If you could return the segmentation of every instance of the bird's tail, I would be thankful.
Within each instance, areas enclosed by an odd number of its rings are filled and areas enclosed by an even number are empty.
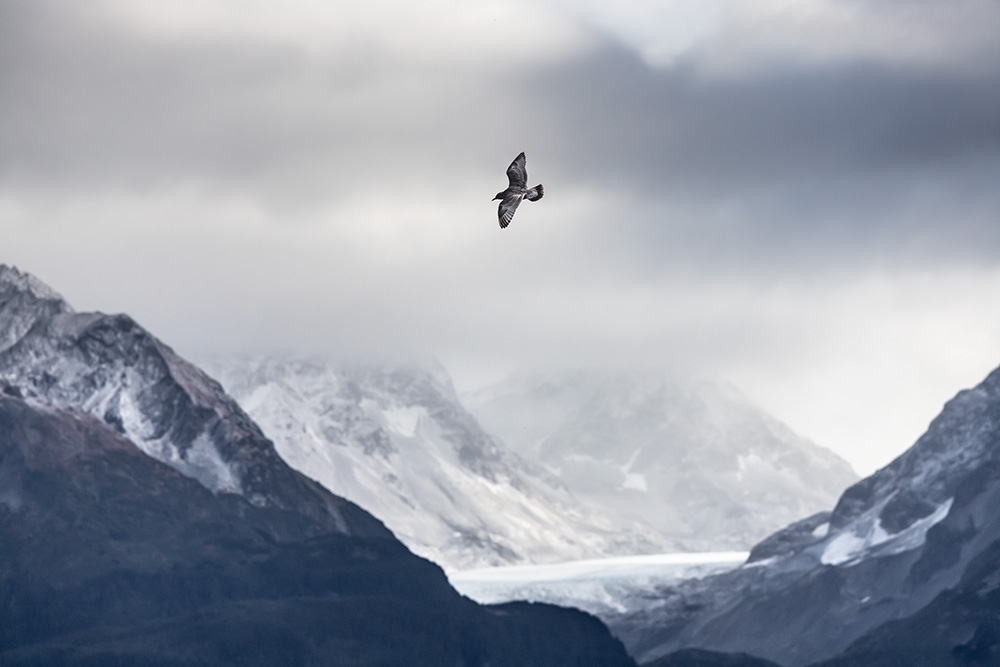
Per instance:
[[[540,184],[528,190],[525,194],[525,198],[530,201],[534,201],[538,200],[542,198],[544,194],[544,187]]]

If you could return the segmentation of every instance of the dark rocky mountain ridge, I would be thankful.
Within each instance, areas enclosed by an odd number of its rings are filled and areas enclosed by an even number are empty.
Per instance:
[[[438,566],[413,555],[374,517],[286,466],[257,427],[215,383],[126,316],[74,313],[53,291],[18,270],[0,265],[0,617],[0,664],[7,665],[482,665],[601,665],[626,667],[635,664],[597,619],[573,610],[523,603],[484,608],[456,594]]]
[[[125,315],[76,314],[55,292],[28,275],[0,264],[0,662],[11,666],[202,665],[626,666],[635,664],[601,622],[583,612],[521,603],[484,607],[456,594],[438,566],[414,556],[373,516],[286,466],[257,426],[215,382]],[[745,565],[731,572],[646,592],[642,610],[612,620],[615,632],[646,665],[760,667],[769,663],[798,667],[968,666],[1000,665],[1000,373],[997,369],[976,388],[959,393],[912,448],[883,469],[847,489],[834,509],[796,522],[757,544]]]
[[[8,344],[0,350],[0,381],[23,395],[53,405],[86,411],[116,429],[150,455],[201,481],[207,488],[244,494],[253,504],[271,504],[310,513],[325,527],[343,530],[381,530],[371,518],[361,514],[356,517],[363,525],[349,526],[339,512],[345,501],[320,491],[322,487],[291,470],[252,421],[215,381],[181,358],[127,316],[74,312],[48,288],[43,299],[28,299],[33,293],[10,288],[29,281],[10,280],[14,270],[4,267],[0,280],[4,300],[2,324],[10,331],[24,330],[20,337],[2,336]]]
[[[794,667],[829,660],[838,665],[913,664],[967,664],[959,656],[995,655],[1000,608],[990,607],[1000,575],[997,557],[1000,541],[1000,372],[995,370],[976,388],[958,393],[913,447],[883,469],[847,489],[833,511],[799,521],[758,544],[746,565],[730,572],[651,593],[646,610],[610,623],[634,654],[646,660],[686,647],[752,654]],[[915,655],[917,645],[928,655],[947,656],[947,661],[892,662],[905,655]]]

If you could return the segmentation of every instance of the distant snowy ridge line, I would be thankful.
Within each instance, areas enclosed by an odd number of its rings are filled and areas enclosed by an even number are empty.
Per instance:
[[[651,527],[654,532],[671,537],[677,545],[645,552],[705,552],[748,549],[785,525],[832,508],[842,491],[858,479],[845,460],[794,432],[776,418],[763,411],[726,380],[655,369],[618,370],[580,369],[516,374],[490,386],[461,394],[462,401],[483,427],[511,449],[553,475],[583,503]]]
[[[261,357],[216,358],[204,364],[253,418],[289,465],[374,514],[414,552],[447,568],[462,569],[524,563],[562,562],[582,558],[684,550],[680,541],[658,534],[650,525],[585,505],[542,468],[505,449],[504,444],[483,429],[459,401],[447,371],[435,361],[389,364],[346,363],[316,356],[272,355]]]

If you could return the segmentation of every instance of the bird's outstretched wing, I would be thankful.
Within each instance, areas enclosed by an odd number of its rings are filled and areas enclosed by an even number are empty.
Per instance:
[[[524,152],[521,152],[512,162],[506,171],[509,181],[510,186],[525,188],[527,182],[526,169],[525,164],[526,160]]]
[[[510,223],[516,211],[524,196],[524,193],[508,193],[502,200],[498,206],[498,212],[499,224],[501,228],[506,228]]]

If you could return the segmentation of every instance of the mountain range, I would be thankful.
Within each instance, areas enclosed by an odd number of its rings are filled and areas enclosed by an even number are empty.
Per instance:
[[[830,666],[921,665],[1000,665],[1000,482],[1000,368],[973,389],[964,390],[951,400],[914,445],[890,464],[848,488],[833,509],[798,521],[757,544],[744,566],[722,574],[647,591],[632,612],[606,619],[640,661],[649,661],[687,647],[750,654],[792,667],[821,664]]]
[[[451,569],[573,560],[595,554],[642,553],[678,550],[680,544],[637,520],[625,521],[596,507],[583,506],[554,476],[515,453],[485,431],[460,402],[446,370],[434,362],[381,365],[336,364],[320,358],[272,357],[208,362],[206,366],[274,441],[280,454],[292,466],[379,516],[411,549]]]
[[[404,665],[633,667],[636,659],[652,667],[813,667],[964,666],[1000,664],[1000,407],[1000,368],[949,402],[914,446],[880,471],[847,487],[832,509],[801,518],[757,543],[744,564],[722,574],[646,586],[624,610],[603,615],[617,638],[596,618],[581,611],[521,602],[482,606],[456,593],[439,566],[414,554],[369,512],[289,466],[255,420],[215,381],[127,316],[74,312],[60,295],[28,274],[0,264],[0,664],[13,666]],[[538,461],[502,449],[502,441],[486,435],[466,450],[476,420],[463,412],[446,416],[436,399],[415,403],[414,396],[453,391],[438,371],[365,370],[352,376],[362,415],[341,431],[342,447],[388,456],[433,433],[442,458],[496,483],[522,484],[527,499],[542,479],[556,497],[649,490],[657,467],[637,468],[651,453],[586,449],[588,466],[619,473],[581,476],[555,438],[534,439]],[[652,390],[622,405],[608,400],[586,403],[593,416],[605,411],[628,423]],[[713,409],[694,401],[674,420],[694,422]],[[766,448],[754,455],[774,464],[784,460]],[[452,438],[455,423],[470,425],[462,437]],[[357,415],[351,403],[334,415]],[[573,488],[595,478],[606,482]]]
[[[284,356],[214,359],[203,364],[274,441],[282,457],[297,469],[379,516],[410,548],[452,570],[666,552],[741,549],[792,519],[832,505],[838,493],[857,478],[843,460],[798,436],[722,383],[696,382],[647,373],[549,375],[528,385],[507,383],[460,398],[445,370],[435,361],[387,365],[335,363],[325,358]],[[544,441],[543,453],[524,441]]]
[[[584,505],[603,508],[623,521],[637,521],[683,545],[683,551],[745,550],[774,531],[800,518],[831,507],[843,490],[858,479],[844,459],[802,437],[752,403],[731,384],[715,379],[661,371],[576,370],[545,373],[517,374],[501,382],[463,396],[464,403],[486,429],[494,433],[515,452],[539,465],[566,486]]]
[[[216,383],[127,316],[74,312],[58,294],[28,274],[0,264],[0,545],[0,664],[24,666],[169,665],[575,665],[634,665],[621,646],[598,620],[579,611],[519,603],[484,608],[455,593],[438,566],[411,553],[377,518],[286,465],[262,431]]]

